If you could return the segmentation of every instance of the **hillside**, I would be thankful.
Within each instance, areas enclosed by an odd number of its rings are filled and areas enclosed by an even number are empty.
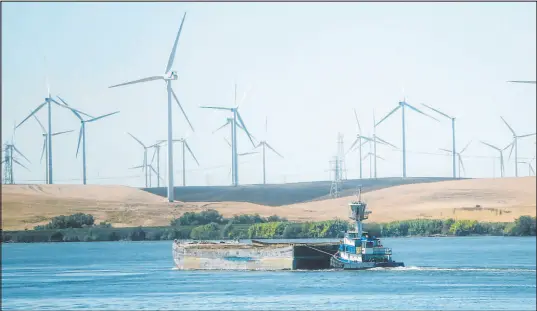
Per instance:
[[[52,217],[80,212],[94,215],[98,222],[107,221],[118,227],[167,225],[171,219],[187,211],[197,211],[209,208],[218,209],[226,218],[235,214],[256,213],[266,217],[274,214],[298,221],[321,220],[338,218],[346,219],[348,211],[347,204],[353,197],[343,197],[335,199],[312,198],[311,201],[279,206],[271,206],[245,202],[182,202],[168,203],[165,198],[137,189],[123,186],[75,185],[2,185],[2,224],[4,230],[30,229],[39,224],[44,224]],[[363,198],[367,201],[372,212],[370,221],[375,222],[421,218],[441,218],[474,219],[484,221],[511,221],[522,215],[536,215],[536,177],[531,177],[517,178],[452,180],[403,185],[374,190],[364,193]]]
[[[307,182],[280,184],[254,185],[240,185],[236,187],[224,186],[201,186],[175,187],[175,199],[185,202],[246,202],[263,205],[274,206],[280,206],[304,202],[324,199],[328,199],[331,185],[331,181],[317,181],[313,182]],[[405,184],[433,182],[451,180],[451,178],[431,177],[410,177],[405,179],[399,178],[358,179],[352,180],[346,180],[342,182],[342,195],[352,195],[360,185],[363,191],[364,192]],[[167,197],[167,187],[142,189],[144,190],[163,197]]]

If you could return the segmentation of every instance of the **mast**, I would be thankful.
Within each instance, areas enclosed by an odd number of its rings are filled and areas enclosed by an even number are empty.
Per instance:
[[[362,237],[363,230],[362,221],[368,218],[368,214],[372,213],[370,211],[366,211],[367,205],[365,202],[362,202],[361,197],[361,185],[358,190],[358,200],[354,202],[350,203],[351,209],[351,213],[349,217],[351,219],[355,221],[355,229],[358,235],[358,237]]]

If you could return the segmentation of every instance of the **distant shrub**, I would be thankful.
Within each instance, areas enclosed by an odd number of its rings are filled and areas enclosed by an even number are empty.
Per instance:
[[[182,215],[178,218],[172,220],[170,224],[173,226],[192,226],[203,225],[211,223],[215,223],[219,224],[224,222],[223,216],[217,211],[213,209],[208,210],[197,213],[198,212],[187,212]]]
[[[54,232],[51,236],[50,239],[51,242],[63,242],[63,238],[64,238],[63,234],[61,232],[57,231],[58,232]]]
[[[514,224],[510,225],[505,231],[506,235],[517,236],[536,236],[536,217],[526,216],[521,216],[515,220]]]
[[[212,240],[219,239],[221,235],[220,230],[217,223],[209,223],[209,224],[198,226],[192,229],[190,237],[193,239],[202,240]]]
[[[456,220],[452,225],[450,229],[450,233],[455,235],[458,236],[466,236],[475,232],[478,224],[477,221],[473,220]]]
[[[145,240],[146,234],[142,228],[141,226],[137,228],[136,228],[129,233],[129,240],[134,241],[141,241]]]
[[[33,228],[36,230],[62,229],[71,228],[82,228],[86,226],[93,226],[95,221],[93,216],[88,214],[81,213],[77,213],[69,216],[60,215],[60,216],[53,217],[49,223],[45,225],[40,225]]]

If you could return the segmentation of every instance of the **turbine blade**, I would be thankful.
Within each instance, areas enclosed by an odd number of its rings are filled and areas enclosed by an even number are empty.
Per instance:
[[[248,94],[252,91],[253,87],[253,85],[252,85],[249,90],[244,92],[243,95],[243,96],[240,101],[236,108],[237,108],[242,105]]]
[[[528,137],[531,136],[536,135],[536,133],[531,133],[533,134],[527,134],[519,136],[516,137],[518,138]]]
[[[93,122],[100,119],[113,115],[119,113],[119,111],[118,111],[111,113],[100,116],[86,121],[87,122]]]
[[[267,143],[265,141],[265,145],[271,150],[275,153],[282,158],[285,158],[279,153],[272,147]]]
[[[43,142],[42,152],[41,155],[40,159],[40,163],[42,163],[42,160],[46,149],[46,145],[47,139],[45,138]]]
[[[234,109],[225,107],[209,106],[201,106],[198,108],[211,109],[223,110],[234,111],[232,110]]]
[[[16,163],[24,168],[29,171],[30,171],[26,166],[22,164],[17,160],[14,158],[12,158],[12,161]]]
[[[78,156],[80,145],[83,133],[83,126],[81,125],[79,133],[78,143],[77,144],[77,148],[76,157]]]
[[[481,143],[486,145],[496,150],[501,151],[502,151],[501,149],[488,143],[481,141],[480,141]]]
[[[230,147],[232,147],[231,143],[225,138],[224,139],[229,146]]]
[[[86,117],[93,118],[95,118],[94,117],[88,114],[78,110],[74,109],[75,110],[70,110],[76,113],[75,114],[78,118],[82,120],[82,119],[78,113],[79,113],[86,116]],[[70,108],[71,108],[66,102],[65,100],[64,100],[59,96],[56,97],[66,106]]]
[[[185,145],[187,148],[189,152],[192,156],[196,162],[199,167],[199,163],[191,149],[186,141],[185,140]]]
[[[40,105],[34,110],[32,111],[30,115],[29,115],[21,122],[15,127],[15,129],[19,127],[21,125],[28,119],[41,109],[47,102],[46,101]]]
[[[165,72],[168,73],[172,67],[175,56],[178,43],[180,35],[182,31],[183,26],[186,16],[186,12],[185,12],[182,20],[176,37],[174,43],[172,50],[170,54],[168,62],[166,68]]]
[[[137,166],[129,168],[129,169],[133,169],[144,168],[144,165],[140,165],[138,166]]]
[[[34,115],[33,116],[39,124],[44,134],[46,134],[46,131],[43,125],[37,117],[38,116]]]
[[[501,150],[503,151],[512,146],[513,144],[513,142],[510,143],[505,147]]]
[[[128,134],[140,144],[145,148],[147,147],[141,142],[141,141],[131,134],[130,133],[126,133]]]
[[[157,149],[155,148],[153,155],[151,159],[150,163],[151,165],[154,161],[154,157],[155,159]]]
[[[400,109],[401,106],[399,105],[395,108],[383,118],[377,123],[376,124],[375,126],[378,126],[379,125],[385,120],[399,109]]]
[[[459,163],[461,167],[464,174],[465,174],[465,168],[462,160],[460,156],[459,157]]]
[[[439,120],[425,113],[411,105],[405,102],[404,101],[404,105],[417,112],[428,117],[433,119],[437,121],[439,121]]]
[[[361,159],[364,160],[370,156],[370,153],[367,154]]]
[[[511,147],[509,155],[508,160],[510,160],[512,153],[512,152],[514,148],[514,140],[513,143],[512,142]]]
[[[506,82],[515,83],[523,83],[536,84],[536,81],[508,81]]]
[[[358,142],[360,139],[358,136],[356,139],[348,150],[346,154],[347,154],[352,151],[354,147]]]
[[[139,83],[151,81],[157,80],[161,80],[165,79],[161,76],[150,76],[152,77],[148,77],[137,80],[127,82],[111,86],[108,88],[112,88],[127,85]]]
[[[228,119],[227,122],[223,125],[221,126],[217,129],[212,132],[213,134],[217,132],[219,130],[225,127],[229,124],[230,124],[230,122]]]
[[[51,136],[54,136],[63,134],[73,132],[73,130],[69,130],[67,131],[57,132],[52,134]]]
[[[376,139],[380,142],[388,145],[396,149],[400,149],[398,147],[390,143],[385,140],[384,140],[378,136],[375,136]]]
[[[256,154],[259,152],[245,152],[247,153],[242,153],[238,154],[238,156],[242,156],[254,154]]]
[[[432,107],[428,105],[422,103],[422,105],[442,115],[450,119],[452,119],[452,117]]]
[[[361,128],[357,114],[355,109],[353,109],[354,111],[355,118],[357,123],[358,129],[358,133],[361,133]]]
[[[21,152],[17,149],[15,145],[13,145],[14,150],[19,154],[30,163],[31,163],[27,157],[22,154],[22,152]]]
[[[439,148],[439,150],[445,151],[449,153],[452,153],[452,150],[442,149],[444,148]]]
[[[471,143],[473,141],[468,142],[468,144],[458,153],[461,154],[467,149],[467,148]]]
[[[383,157],[377,155],[376,157],[380,159],[385,160]]]
[[[193,132],[194,132],[194,129],[183,108],[182,107],[175,93],[171,87],[170,88],[170,89],[174,98],[182,112],[188,123]]]
[[[503,117],[501,117],[502,120],[513,134],[515,137],[516,135],[516,134],[509,124],[507,123]]]
[[[251,135],[247,129],[245,124],[239,112],[237,110],[237,116],[239,120],[239,121],[242,125],[244,131],[245,131],[253,146],[254,148],[255,146],[255,144],[253,140]]]

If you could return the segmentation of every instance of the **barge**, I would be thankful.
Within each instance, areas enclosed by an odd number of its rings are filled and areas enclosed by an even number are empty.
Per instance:
[[[400,267],[405,265],[401,262],[397,262],[391,259],[391,249],[383,246],[379,238],[372,236],[362,230],[362,221],[368,218],[370,211],[366,211],[367,204],[361,201],[361,194],[357,200],[350,203],[350,218],[355,221],[355,230],[344,232],[344,239],[338,242],[298,243],[285,243],[281,242],[271,243],[253,240],[249,243],[230,242],[193,241],[189,242],[174,240],[172,248],[173,259],[177,269],[184,270],[311,270],[334,269],[356,270],[380,267]]]

